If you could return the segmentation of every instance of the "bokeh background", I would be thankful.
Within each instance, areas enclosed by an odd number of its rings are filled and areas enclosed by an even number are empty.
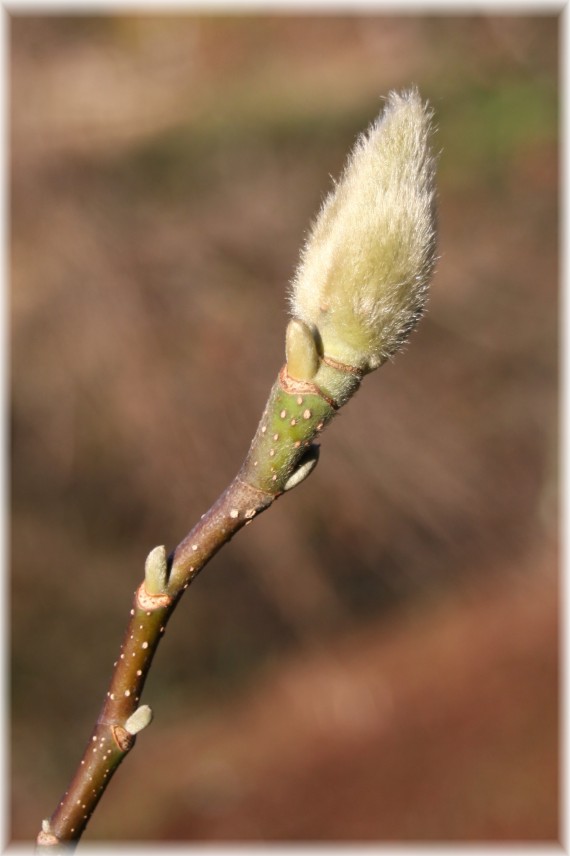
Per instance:
[[[228,544],[191,587],[170,624],[143,696],[157,716],[113,781],[86,833],[87,841],[553,841],[558,835],[557,469],[558,465],[558,19],[552,15],[179,15],[13,15],[10,22],[11,478],[11,821],[14,840],[31,839],[64,792],[97,715],[146,553],[158,543],[173,548],[237,472],[284,354],[285,295],[306,230],[357,134],[374,118],[388,89],[417,84],[436,110],[439,149],[440,257],[428,312],[405,352],[372,377],[324,435],[316,473]]]

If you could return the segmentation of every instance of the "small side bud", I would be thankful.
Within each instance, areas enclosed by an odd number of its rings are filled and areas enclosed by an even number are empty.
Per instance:
[[[145,588],[149,595],[159,595],[165,592],[167,584],[167,556],[165,546],[157,546],[149,553],[145,563]]]
[[[37,847],[40,852],[45,848],[50,848],[50,853],[61,853],[65,850],[69,850],[69,845],[62,843],[52,832],[46,832],[42,829],[37,836],[36,843]]]
[[[303,321],[293,317],[289,322],[286,332],[286,352],[287,372],[290,377],[299,381],[310,381],[316,375],[319,365],[319,356],[315,339],[311,330]]]
[[[49,847],[51,852],[58,853],[63,852],[64,844],[56,837],[52,831],[50,821],[49,819],[43,819],[41,823],[41,830],[37,837],[36,842],[39,851]]]
[[[126,731],[133,736],[140,732],[150,724],[153,718],[153,713],[151,709],[148,705],[142,705],[128,718],[124,726]]]
[[[283,490],[287,491],[295,487],[307,478],[317,465],[320,452],[320,446],[313,445],[308,448],[306,455],[301,460],[297,468],[289,478],[285,484]]]

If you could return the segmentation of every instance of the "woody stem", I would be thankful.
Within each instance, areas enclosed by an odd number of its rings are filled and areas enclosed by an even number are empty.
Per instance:
[[[114,773],[136,742],[136,735],[150,720],[150,709],[138,707],[155,652],[178,601],[193,579],[222,546],[239,530],[272,504],[277,497],[304,479],[316,464],[313,440],[334,415],[336,408],[335,401],[314,384],[292,380],[284,367],[272,390],[259,426],[241,470],[226,490],[172,553],[164,568],[164,583],[162,587],[147,574],[135,593],[128,623],[103,706],[75,774],[59,805],[49,819],[43,822],[37,841],[39,851],[61,852],[74,849]],[[359,380],[348,374],[346,382],[352,392],[357,388]]]

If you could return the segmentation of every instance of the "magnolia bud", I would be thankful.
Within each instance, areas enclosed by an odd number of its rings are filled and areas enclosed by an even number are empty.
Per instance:
[[[390,93],[383,113],[357,141],[340,180],[326,199],[307,240],[292,286],[290,299],[293,315],[318,332],[324,356],[366,372],[378,367],[401,347],[422,315],[426,303],[428,282],[434,266],[436,240],[434,186],[435,163],[429,148],[432,114],[414,89],[404,93]]]
[[[153,718],[153,714],[151,708],[147,705],[142,705],[132,713],[125,723],[125,729],[130,735],[134,736],[148,726],[151,722]]]
[[[145,588],[147,593],[151,595],[159,595],[164,593],[166,588],[168,572],[166,548],[163,546],[157,546],[149,553],[145,562]]]

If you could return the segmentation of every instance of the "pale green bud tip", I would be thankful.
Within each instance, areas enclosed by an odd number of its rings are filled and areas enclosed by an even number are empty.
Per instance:
[[[286,354],[287,370],[290,377],[300,381],[309,381],[316,375],[319,365],[319,355],[314,337],[308,326],[296,318],[292,318],[289,323],[286,332]]]
[[[132,735],[136,735],[150,724],[153,718],[153,714],[151,708],[147,705],[141,705],[127,720],[124,727],[127,732]]]
[[[313,445],[309,447],[305,455],[298,465],[296,469],[285,483],[283,490],[287,491],[295,487],[307,478],[316,466],[318,462],[320,450],[318,446]]]
[[[157,546],[149,553],[145,562],[145,586],[147,593],[153,595],[158,595],[164,593],[167,583],[167,559],[166,548],[163,546]]]
[[[427,288],[434,265],[436,237],[435,214],[435,162],[429,147],[432,113],[421,100],[416,89],[402,93],[390,92],[383,112],[357,141],[340,180],[326,199],[309,235],[294,279],[290,298],[293,315],[318,331],[325,355],[367,371],[377,367],[400,348],[421,317],[427,298]]]

